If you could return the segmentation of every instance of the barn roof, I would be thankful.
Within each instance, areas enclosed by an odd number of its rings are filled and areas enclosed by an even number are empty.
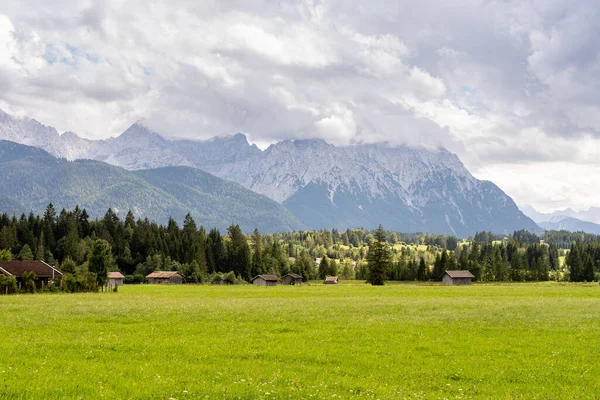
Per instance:
[[[183,276],[176,271],[155,271],[146,276],[146,278],[170,278],[174,276]]]
[[[289,273],[285,275],[284,274],[284,278],[285,276],[289,276],[295,279],[302,279],[302,276],[298,274],[293,273]]]
[[[111,272],[108,274],[108,278],[111,279],[119,279],[124,278],[124,274],[123,276],[120,272]]]
[[[280,279],[276,276],[272,275],[258,275],[252,279],[252,281],[257,280],[255,279],[261,278],[266,281],[277,281]]]
[[[35,261],[20,261],[14,260],[12,261],[0,261],[0,272],[8,276],[15,275],[13,276],[20,277],[25,272],[34,272],[37,277],[50,277],[64,274],[59,270],[42,261],[37,260]]]
[[[338,277],[336,276],[326,276],[325,281],[337,281],[338,279]]]
[[[452,278],[474,278],[474,276],[470,271],[466,270],[447,270],[441,275],[447,274]]]

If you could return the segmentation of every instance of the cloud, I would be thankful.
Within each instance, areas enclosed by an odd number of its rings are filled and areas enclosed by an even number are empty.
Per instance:
[[[6,0],[0,14],[0,105],[13,113],[31,116],[62,131],[74,131],[85,137],[97,138],[117,135],[138,119],[145,118],[147,124],[165,136],[200,138],[242,132],[261,144],[289,138],[323,138],[335,144],[374,142],[446,147],[457,154],[478,178],[492,178],[520,202],[546,204],[542,192],[519,189],[528,185],[520,176],[545,176],[539,187],[552,188],[551,175],[537,174],[544,165],[551,171],[557,165],[587,172],[600,162],[597,140],[600,135],[600,43],[595,39],[600,7],[592,2],[513,0],[462,0],[454,3],[431,0],[392,2],[381,0],[359,3],[336,0],[271,1],[261,0],[155,1],[140,7],[134,3],[112,0],[88,2],[25,0]],[[565,206],[570,196],[555,201]],[[586,207],[596,199],[588,195]]]

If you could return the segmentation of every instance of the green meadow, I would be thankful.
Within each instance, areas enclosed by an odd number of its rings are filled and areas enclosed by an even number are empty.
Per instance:
[[[583,399],[600,397],[600,287],[596,284],[478,284],[468,287],[445,287],[437,285],[392,284],[382,287],[344,283],[331,287],[316,283],[300,287],[206,286],[125,286],[118,293],[50,294],[0,296],[0,399],[198,399],[315,399],[355,398],[378,399],[466,399],[470,398],[519,399]]]

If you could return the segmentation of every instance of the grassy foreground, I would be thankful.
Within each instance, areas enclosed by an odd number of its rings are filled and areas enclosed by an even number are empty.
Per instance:
[[[553,283],[459,287],[392,285],[378,288],[362,285],[284,287],[128,286],[115,293],[0,296],[0,399],[108,398],[115,399],[154,398],[161,399],[230,398],[234,399],[319,398],[435,399],[440,398],[510,398],[573,399],[596,398],[600,393],[600,294],[598,285],[559,285]]]

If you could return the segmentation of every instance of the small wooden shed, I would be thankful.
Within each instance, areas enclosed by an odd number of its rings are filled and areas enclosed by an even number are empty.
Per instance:
[[[337,276],[326,276],[324,283],[327,284],[337,284],[339,283],[338,278]]]
[[[290,273],[285,275],[282,277],[282,284],[285,285],[301,285],[303,280],[302,276],[294,273]]]
[[[107,283],[110,287],[115,287],[122,286],[124,282],[124,275],[123,275],[119,272],[111,272],[107,275],[109,279]]]
[[[443,285],[470,285],[474,276],[470,271],[466,270],[447,270],[442,275],[442,279]]]
[[[149,284],[183,284],[183,276],[176,271],[156,271],[146,276]]]
[[[252,284],[255,286],[277,286],[279,280],[277,276],[271,275],[258,275],[252,279]]]
[[[8,277],[14,276],[17,280],[20,288],[22,274],[26,272],[34,272],[36,276],[36,287],[43,288],[54,284],[55,280],[62,278],[63,274],[60,270],[42,261],[37,260],[35,261],[20,261],[16,260],[14,261],[0,261],[0,274],[4,275]]]

